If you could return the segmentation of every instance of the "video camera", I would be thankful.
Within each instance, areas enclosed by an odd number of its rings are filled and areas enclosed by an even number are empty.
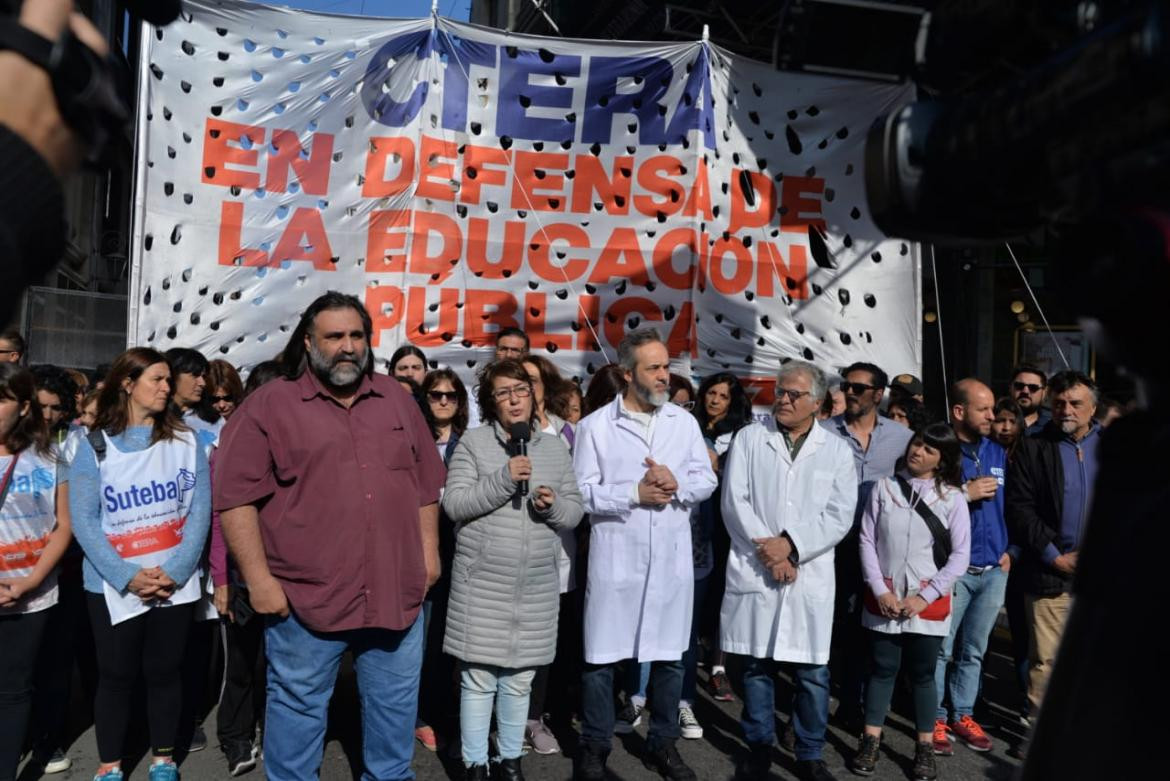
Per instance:
[[[1170,170],[1170,2],[1031,0],[1021,2],[942,0],[926,15],[919,32],[916,81],[936,97],[911,104],[880,118],[872,125],[866,148],[868,201],[875,221],[886,234],[939,243],[1001,241],[1053,226],[1083,224],[1107,211],[1167,200],[1166,177]]]

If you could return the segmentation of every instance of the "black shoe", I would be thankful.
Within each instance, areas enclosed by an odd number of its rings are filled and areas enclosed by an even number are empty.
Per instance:
[[[797,760],[794,772],[797,778],[803,781],[836,781],[835,777],[828,769],[824,761],[820,759],[814,760]]]
[[[494,778],[498,781],[524,781],[524,777],[521,766],[521,759],[518,757],[510,759],[501,759],[496,768]]]
[[[851,769],[856,775],[867,776],[872,774],[880,757],[880,751],[881,737],[863,733],[860,742],[858,752],[852,760]]]
[[[738,781],[768,781],[772,759],[772,745],[764,743],[749,744],[749,753],[741,762],[738,768],[736,777]]]
[[[681,758],[673,741],[665,741],[653,750],[649,750],[642,758],[644,766],[657,772],[665,778],[671,781],[697,781],[697,777],[693,770],[689,768]]]
[[[222,749],[226,758],[229,775],[234,777],[244,774],[256,767],[258,751],[247,741],[231,741],[223,744]]]
[[[604,781],[606,774],[606,762],[609,752],[608,748],[587,743],[580,743],[574,761],[574,781]]]
[[[188,753],[194,753],[206,749],[208,744],[207,738],[204,730],[201,725],[196,725],[192,733],[188,748]]]
[[[932,743],[917,743],[912,773],[912,778],[916,781],[934,781],[937,777],[937,768]]]
[[[464,777],[464,781],[488,781],[489,777],[487,765],[476,764],[465,768]]]

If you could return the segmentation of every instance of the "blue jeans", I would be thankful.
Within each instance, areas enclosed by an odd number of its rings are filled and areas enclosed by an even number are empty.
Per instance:
[[[460,667],[461,692],[460,707],[461,756],[465,766],[486,765],[488,761],[488,741],[494,702],[497,722],[497,744],[501,760],[521,757],[532,682],[536,672],[535,668],[514,669],[461,662]]]
[[[622,687],[628,698],[640,698],[644,703],[651,674],[651,662],[640,663],[634,659],[625,661],[622,675],[623,681]]]
[[[935,683],[939,701],[937,719],[947,720],[946,697],[948,693],[954,720],[971,715],[979,692],[983,658],[1000,609],[1004,602],[1008,576],[1002,569],[996,567],[981,574],[964,574],[955,583],[952,601],[951,630],[941,645],[935,675]],[[960,645],[956,653],[955,644],[956,635],[960,636]],[[947,683],[948,668],[950,673],[949,687]]]
[[[815,760],[821,758],[825,742],[830,696],[830,677],[827,665],[792,664],[795,682],[792,722],[796,740],[795,751],[797,760]],[[760,659],[744,656],[744,703],[741,722],[748,745],[763,744],[771,746],[775,741],[775,716],[774,669],[777,663],[768,659]]]
[[[606,752],[610,750],[616,717],[613,692],[615,671],[623,662],[606,664],[585,664],[582,680],[582,701],[583,719],[580,742],[597,746]],[[682,661],[656,661],[651,663],[649,698],[650,724],[646,746],[651,752],[664,743],[673,742],[679,737],[678,710],[683,674]]]
[[[342,655],[348,648],[353,654],[358,681],[362,717],[363,781],[395,781],[415,778],[411,765],[422,653],[423,621],[421,614],[407,630],[364,629],[330,633],[316,632],[302,625],[292,613],[284,619],[269,617],[264,631],[268,665],[266,718],[264,736],[265,768],[269,781],[300,781],[317,778],[321,765],[328,710]]]

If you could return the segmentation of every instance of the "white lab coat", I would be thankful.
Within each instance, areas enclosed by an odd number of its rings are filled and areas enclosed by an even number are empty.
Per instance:
[[[591,525],[585,605],[584,641],[586,661],[598,665],[636,657],[640,661],[679,660],[689,645],[692,611],[694,569],[691,542],[690,508],[712,495],[717,483],[699,426],[692,415],[677,405],[667,404],[658,410],[649,443],[639,425],[619,412],[622,396],[578,422],[573,463]],[[654,509],[633,503],[636,486],[645,474],[647,456],[670,469],[679,486],[672,504]]]
[[[775,427],[753,424],[741,430],[732,445],[724,473],[722,512],[731,542],[720,621],[720,647],[727,652],[794,663],[825,664],[829,658],[835,595],[834,548],[852,527],[857,494],[857,478],[851,450],[843,440],[814,423],[794,462],[782,437]],[[790,584],[778,583],[757,559],[753,538],[774,537],[786,532],[799,554],[798,577]],[[858,556],[856,550],[843,554]]]

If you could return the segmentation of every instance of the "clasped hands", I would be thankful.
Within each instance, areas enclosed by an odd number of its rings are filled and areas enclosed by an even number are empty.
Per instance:
[[[919,614],[929,606],[926,600],[917,594],[901,601],[892,593],[888,591],[877,598],[878,603],[882,616],[890,620],[909,619]]]
[[[177,585],[159,566],[140,569],[131,580],[127,589],[145,602],[155,599],[168,599],[172,596]]]
[[[752,542],[756,547],[756,556],[761,563],[779,583],[788,584],[795,582],[798,572],[798,566],[792,563],[790,558],[793,551],[792,543],[785,535],[775,537],[753,538]]]
[[[648,469],[638,485],[638,497],[641,504],[656,507],[666,506],[674,499],[674,495],[678,488],[678,484],[673,474],[667,466],[657,464],[652,458],[647,457],[644,462]]]
[[[17,604],[23,597],[33,591],[39,585],[39,581],[34,582],[33,576],[25,576],[16,578],[0,580],[0,607],[10,607]]]

